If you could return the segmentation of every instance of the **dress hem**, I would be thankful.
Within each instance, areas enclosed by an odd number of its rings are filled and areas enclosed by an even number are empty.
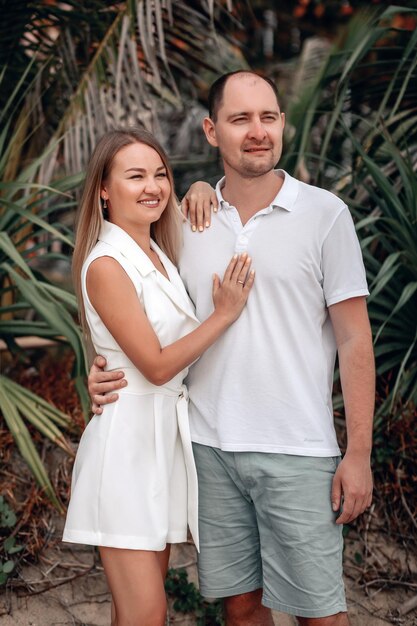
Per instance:
[[[187,540],[187,534],[183,532],[172,533],[168,533],[165,539],[158,541],[154,538],[117,535],[113,535],[104,533],[96,533],[81,531],[66,531],[63,536],[62,541],[68,543],[72,543],[108,547],[112,547],[121,549],[148,550],[161,551],[165,549],[167,544],[178,543],[185,543]]]

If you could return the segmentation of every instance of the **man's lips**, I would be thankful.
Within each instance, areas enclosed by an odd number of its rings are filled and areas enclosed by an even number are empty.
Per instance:
[[[250,147],[244,147],[243,150],[245,152],[255,153],[262,152],[270,151],[272,148],[272,146],[252,146]]]

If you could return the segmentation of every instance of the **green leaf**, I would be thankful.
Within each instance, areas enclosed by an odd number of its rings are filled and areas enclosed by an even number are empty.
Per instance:
[[[13,554],[16,554],[20,552],[24,549],[24,546],[18,545],[15,546],[11,548],[11,549],[6,552],[11,555]]]
[[[16,541],[15,537],[11,536],[7,538],[6,538],[3,544],[3,549],[6,553],[11,554],[17,553],[23,549],[23,546],[17,545],[16,546]]]
[[[45,415],[46,415],[58,425],[67,429],[72,427],[71,419],[64,413],[39,396],[22,386],[8,379],[3,382],[10,390],[13,396],[17,395],[23,399],[25,398],[29,404],[33,404],[35,407],[39,407]]]
[[[9,264],[5,263],[3,265],[25,299],[29,303],[33,306],[38,313],[58,336],[61,335],[66,338],[74,350],[76,357],[76,376],[77,378],[83,375],[85,370],[86,356],[83,341],[80,330],[66,309],[57,301],[52,296],[42,283],[34,278],[31,281],[23,279]]]
[[[16,407],[23,416],[41,433],[71,456],[74,456],[74,452],[70,443],[49,417],[42,412],[36,405],[36,403],[30,401],[22,394],[17,393],[12,398]]]
[[[2,564],[2,569],[5,574],[10,574],[13,570],[15,566],[15,564],[13,561],[9,560]]]
[[[44,233],[48,233],[56,239],[61,241],[67,245],[73,247],[73,240],[66,236],[57,229],[34,213],[28,211],[24,208],[19,207],[15,202],[10,202],[3,198],[2,201],[5,205],[12,209],[14,215],[18,215],[24,218],[26,222],[34,224],[42,228]],[[0,230],[4,229],[5,225],[0,222]],[[54,192],[59,193],[55,189]]]
[[[57,498],[44,466],[34,444],[31,439],[29,432],[18,412],[17,408],[11,401],[7,392],[7,388],[4,383],[4,377],[0,377],[0,408],[7,425],[17,444],[19,449],[40,487],[44,489],[46,494],[59,511],[63,511],[62,505]]]
[[[4,541],[3,546],[4,551],[7,552],[14,547],[15,543],[15,538],[11,536],[12,537],[9,537]]]
[[[36,280],[29,266],[18,251],[9,236],[6,232],[0,232],[0,250],[9,257],[9,259],[15,263],[27,276],[33,280]]]
[[[17,519],[15,514],[12,510],[8,508],[7,510],[3,510],[3,511],[0,518],[0,526],[11,528],[12,527],[16,525]]]

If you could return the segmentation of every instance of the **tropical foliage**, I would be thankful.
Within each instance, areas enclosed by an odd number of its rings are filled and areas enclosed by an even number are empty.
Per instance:
[[[83,2],[76,0],[65,4],[41,1],[30,4],[5,36],[10,42],[6,59],[10,61],[7,70],[8,85],[12,86],[31,57],[35,60],[23,88],[31,77],[35,81],[24,99],[37,105],[32,107],[28,129],[32,137],[24,152],[30,157],[39,153],[39,148],[50,142],[62,141],[44,162],[41,174],[43,182],[48,182],[59,167],[72,174],[81,172],[98,136],[115,125],[140,123],[154,132],[174,156],[186,152],[191,146],[189,129],[195,113],[197,90],[204,90],[216,74],[246,64],[237,46],[230,41],[225,28],[227,9],[219,3],[214,13],[214,4],[197,0],[185,2],[181,0],[105,3],[94,0]],[[203,140],[192,145],[194,157],[199,150],[207,151]],[[185,106],[190,115],[183,115]]]
[[[83,380],[85,372],[85,357],[81,334],[73,316],[76,311],[75,297],[66,290],[50,282],[43,274],[32,267],[33,260],[40,255],[45,266],[65,257],[62,253],[52,252],[49,245],[56,241],[71,248],[71,240],[59,220],[60,213],[74,204],[66,190],[74,184],[75,180],[56,181],[53,188],[35,182],[45,154],[19,170],[13,180],[8,180],[7,172],[14,144],[18,141],[20,129],[19,123],[9,134],[10,109],[17,104],[12,96],[5,105],[0,117],[5,123],[0,139],[0,198],[1,202],[0,221],[0,336],[12,353],[18,355],[23,353],[18,343],[20,337],[34,336],[68,342],[77,357],[74,371],[75,383],[86,408],[88,401]],[[45,468],[25,422],[29,423],[43,435],[72,455],[72,449],[62,431],[71,425],[70,419],[48,403],[11,380],[5,373],[0,378],[0,410],[14,438],[23,457],[30,467],[37,481],[55,505],[60,508]],[[25,80],[26,72],[20,79]]]
[[[24,547],[16,543],[16,539],[13,535],[13,529],[16,524],[17,520],[15,513],[9,506],[2,495],[0,495],[0,538],[1,540],[5,534],[6,538],[3,541],[0,553],[0,586],[4,584],[15,569],[16,563],[14,559],[14,555],[22,551]]]
[[[391,7],[383,11],[362,13],[353,19],[342,40],[338,42],[330,53],[320,73],[290,109],[289,120],[294,132],[290,147],[285,158],[287,167],[308,178],[311,182],[335,190],[353,210],[357,218],[357,228],[361,240],[370,287],[369,309],[374,332],[378,374],[388,385],[388,399],[379,406],[380,414],[417,401],[417,184],[416,180],[417,150],[417,11],[400,7]]]

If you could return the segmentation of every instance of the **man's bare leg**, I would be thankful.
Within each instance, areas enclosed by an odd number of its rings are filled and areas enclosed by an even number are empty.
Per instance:
[[[226,626],[274,626],[271,612],[269,608],[265,607],[261,604],[262,592],[262,588],[254,591],[226,598],[224,602],[226,622]]]

